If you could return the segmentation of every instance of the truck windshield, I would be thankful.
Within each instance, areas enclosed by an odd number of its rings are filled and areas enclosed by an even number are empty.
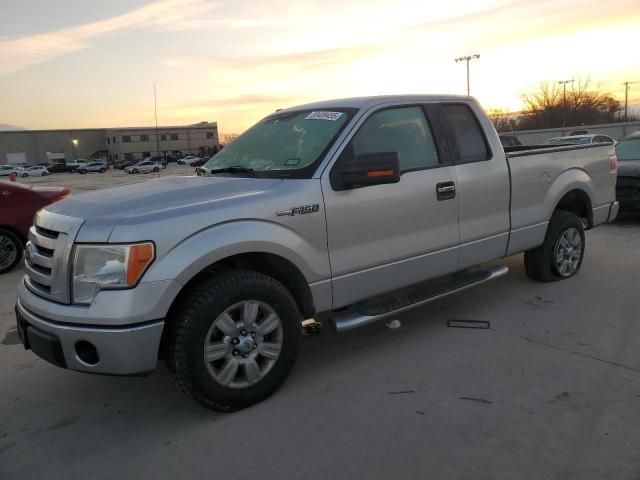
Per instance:
[[[640,137],[634,138],[620,141],[615,147],[617,159],[621,161],[626,161],[635,160],[640,161]]]
[[[206,172],[233,167],[239,167],[252,170],[257,176],[307,178],[312,176],[318,163],[337,137],[354,113],[354,109],[334,109],[330,110],[310,110],[276,113],[265,118],[252,127],[208,161],[203,168]]]

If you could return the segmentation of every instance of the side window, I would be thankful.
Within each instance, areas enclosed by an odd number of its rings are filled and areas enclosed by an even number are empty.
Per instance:
[[[460,157],[460,161],[464,163],[483,161],[490,159],[490,153],[484,137],[483,132],[475,116],[468,106],[463,104],[442,104],[442,111],[451,129]]]
[[[439,159],[435,143],[430,129],[421,107],[416,106],[385,109],[375,113],[366,120],[342,153],[338,161],[342,164],[353,163],[358,155],[387,152],[398,152],[401,172],[408,170],[429,167],[439,165]]]

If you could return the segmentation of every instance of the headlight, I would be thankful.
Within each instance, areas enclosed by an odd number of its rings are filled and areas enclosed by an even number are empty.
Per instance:
[[[154,245],[150,242],[132,245],[76,245],[73,269],[73,302],[77,304],[90,304],[99,291],[105,289],[115,289],[130,288],[136,285],[148,267],[154,261]]]

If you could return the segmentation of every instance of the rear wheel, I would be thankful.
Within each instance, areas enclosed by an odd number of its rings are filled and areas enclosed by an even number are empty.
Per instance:
[[[104,168],[100,168],[99,172],[101,173],[105,173],[106,169]]]
[[[29,176],[28,173],[23,173],[21,176],[24,178],[28,177]]]
[[[581,219],[572,213],[560,210],[553,213],[548,226],[544,242],[541,246],[526,252],[524,258],[527,275],[533,280],[548,282],[564,279],[574,276],[580,269],[584,255],[585,243],[584,227]]]
[[[22,258],[24,249],[22,241],[12,232],[8,230],[0,228],[0,274],[6,273],[15,267],[19,263]]]
[[[156,173],[160,170],[159,169],[158,167],[154,167],[153,170],[154,173]]]
[[[179,386],[186,394],[207,408],[219,411],[232,411],[244,408],[265,399],[277,390],[287,377],[296,359],[300,341],[302,319],[294,299],[286,288],[273,278],[252,271],[231,271],[213,277],[200,284],[182,303],[173,321],[168,340],[168,367]]]

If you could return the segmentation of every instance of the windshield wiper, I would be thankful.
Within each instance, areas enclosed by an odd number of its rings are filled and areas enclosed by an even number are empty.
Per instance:
[[[247,174],[252,177],[256,177],[255,170],[251,168],[249,168],[238,166],[233,166],[229,167],[209,170],[209,174],[227,173],[231,173],[233,174],[238,173],[242,173]]]

